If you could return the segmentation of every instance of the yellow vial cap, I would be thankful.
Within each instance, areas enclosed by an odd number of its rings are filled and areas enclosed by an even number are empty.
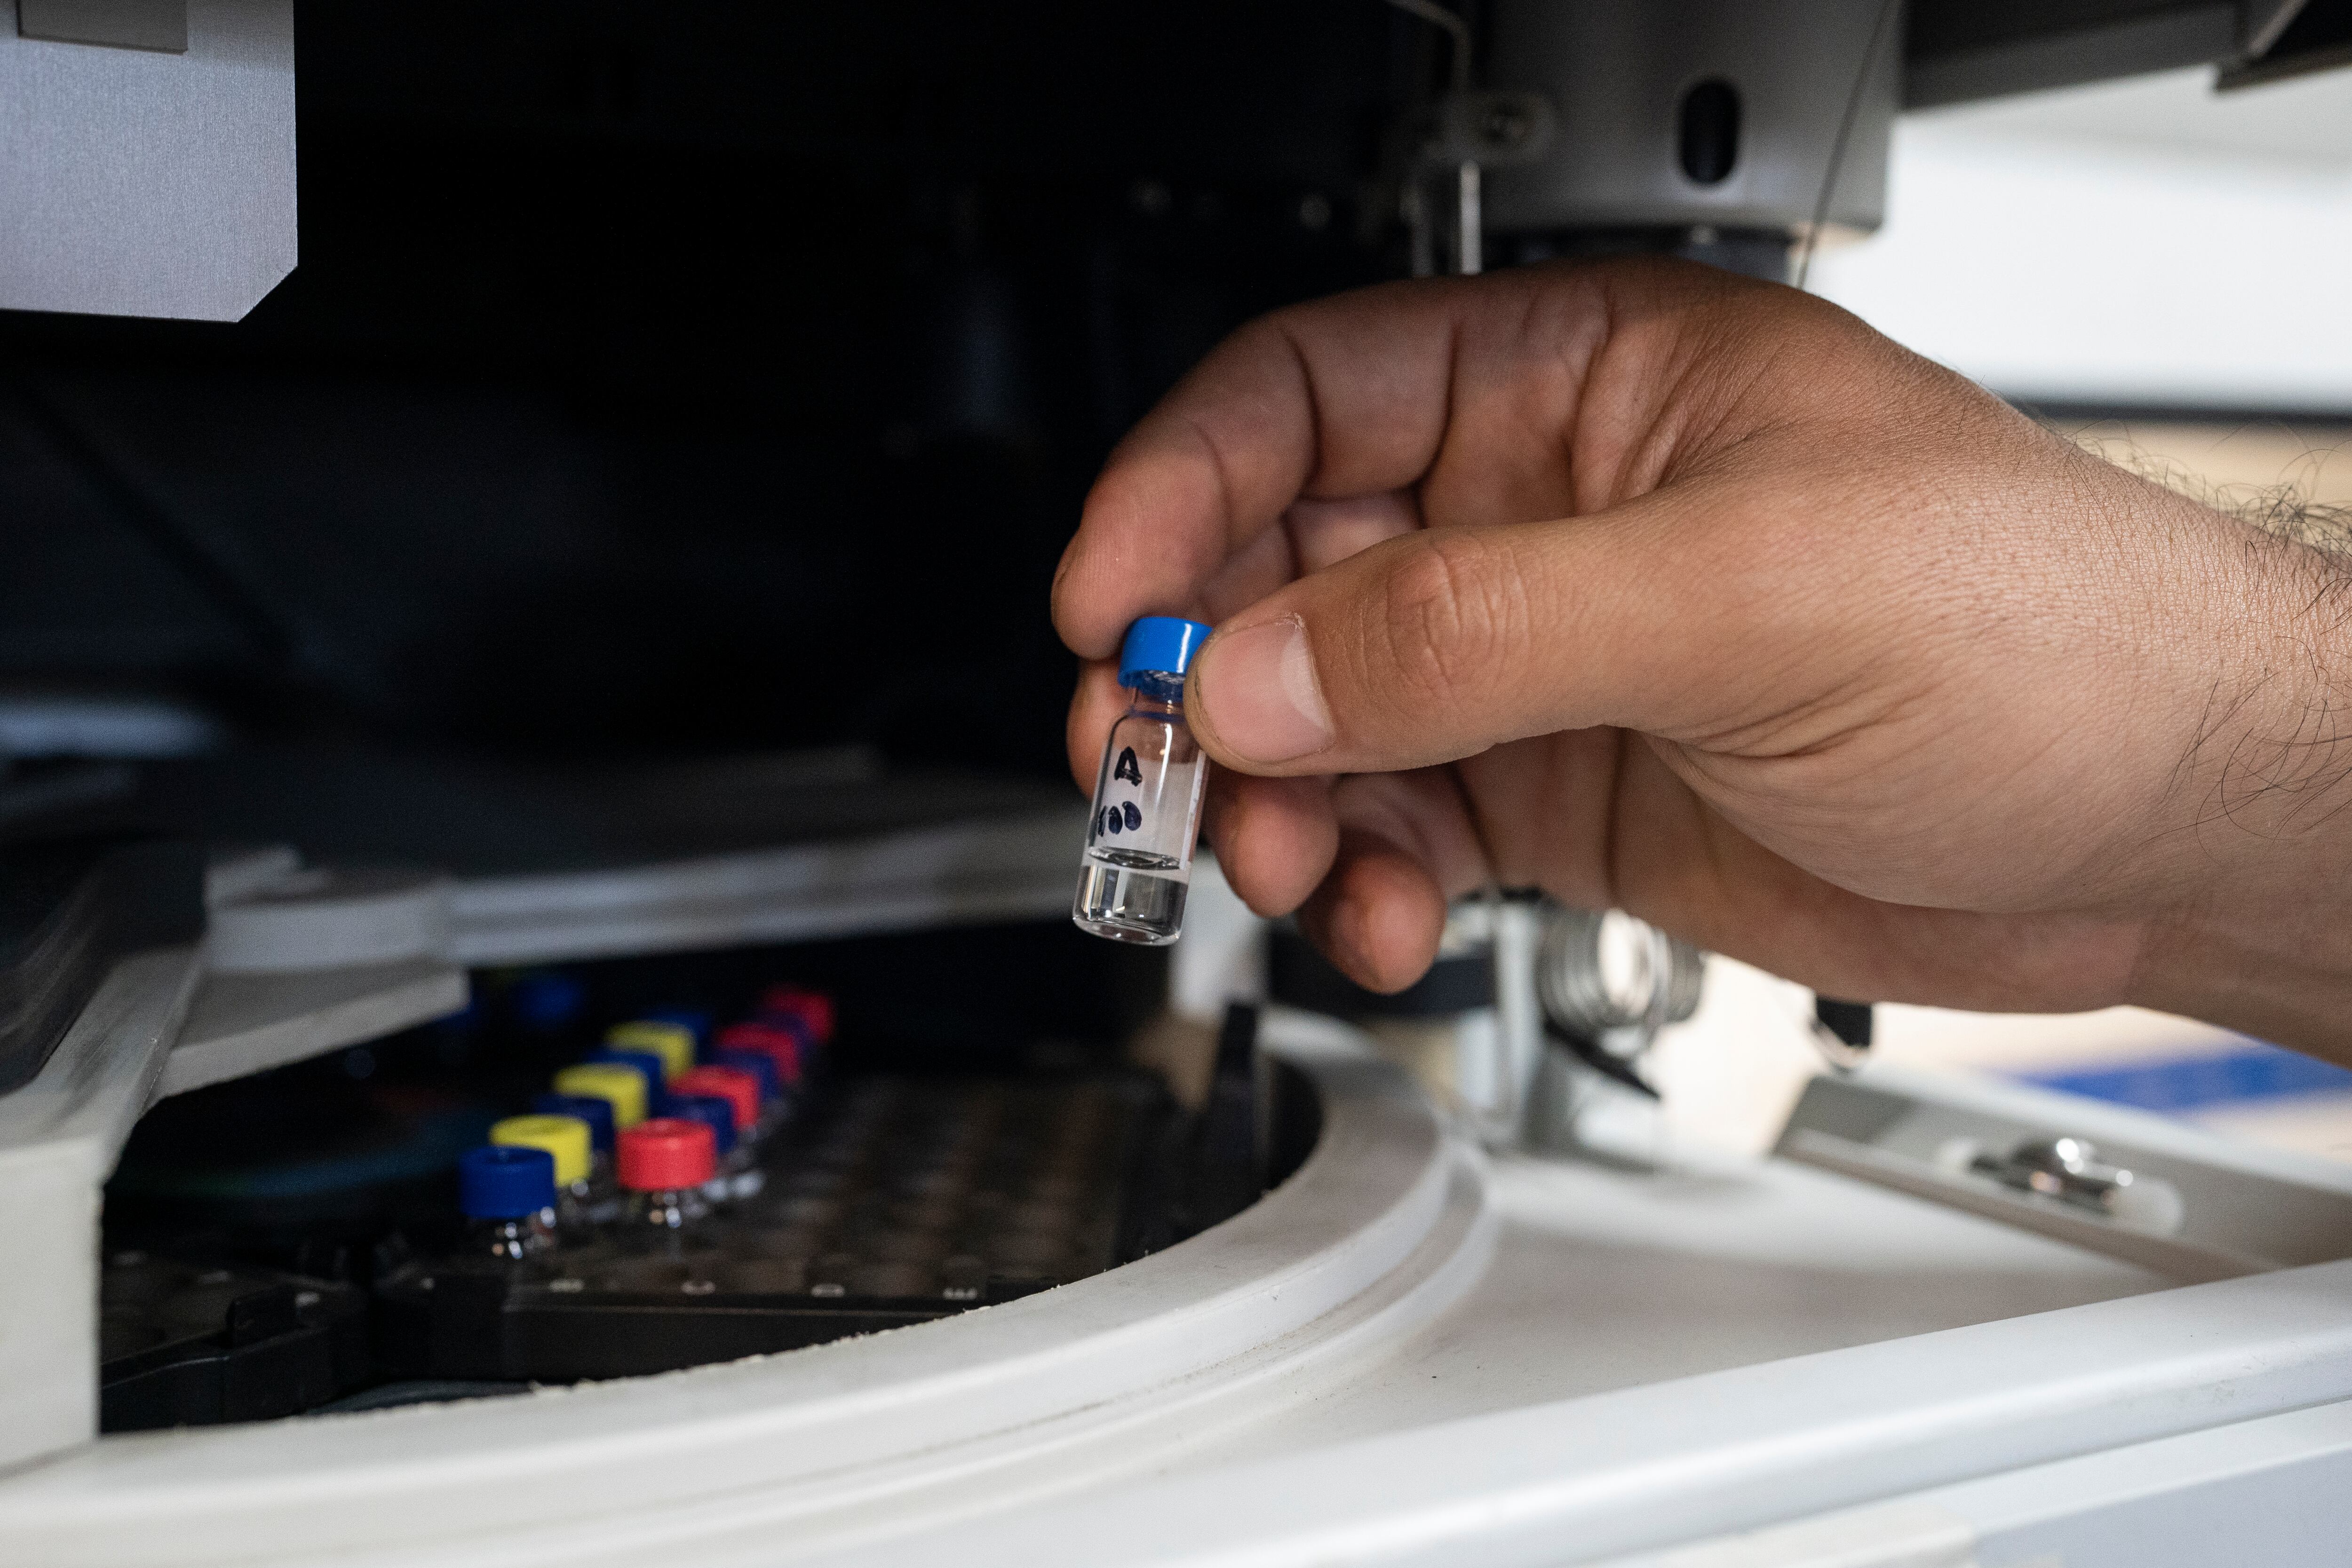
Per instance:
[[[556,1073],[551,1083],[558,1092],[603,1098],[612,1104],[615,1130],[635,1125],[646,1118],[647,1109],[646,1079],[637,1069],[617,1063],[583,1063],[564,1068]]]
[[[506,1118],[495,1124],[490,1130],[491,1144],[538,1148],[552,1155],[555,1180],[560,1187],[587,1179],[591,1169],[591,1133],[587,1123],[576,1117],[556,1114],[529,1114]]]
[[[613,1049],[653,1052],[663,1060],[665,1080],[673,1079],[695,1066],[695,1037],[686,1026],[657,1020],[632,1020],[611,1027],[605,1037],[605,1044]]]

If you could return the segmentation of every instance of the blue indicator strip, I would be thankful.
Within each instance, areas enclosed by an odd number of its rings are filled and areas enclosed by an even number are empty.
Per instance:
[[[2013,1081],[2074,1094],[2160,1112],[2177,1112],[2316,1094],[2352,1093],[2352,1070],[2273,1046],[2252,1041],[2219,1053],[2154,1059],[2073,1070],[2007,1074]]]

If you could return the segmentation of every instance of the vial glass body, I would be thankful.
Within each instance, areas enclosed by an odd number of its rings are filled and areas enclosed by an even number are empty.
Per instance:
[[[585,1185],[585,1190],[575,1195],[583,1224],[576,1236],[584,1236],[591,1228],[609,1223],[619,1217],[623,1208],[625,1196],[614,1177],[612,1155],[600,1150],[594,1155],[591,1176]]]
[[[1180,933],[1208,767],[1184,720],[1181,679],[1142,672],[1130,691],[1130,707],[1111,731],[1100,768],[1073,913],[1074,923],[1093,934],[1117,940],[1157,946],[1173,942]]]
[[[702,1188],[689,1187],[630,1194],[622,1225],[625,1243],[630,1250],[677,1260],[708,1246],[702,1223],[712,1210]]]
[[[481,1218],[471,1222],[469,1251],[473,1257],[500,1263],[522,1263],[541,1258],[552,1250],[559,1234],[555,1210],[551,1208],[523,1217]]]
[[[756,1152],[751,1145],[740,1145],[722,1160],[719,1173],[711,1186],[721,1190],[711,1195],[715,1201],[738,1202],[756,1197],[764,1188],[765,1170],[758,1162]]]

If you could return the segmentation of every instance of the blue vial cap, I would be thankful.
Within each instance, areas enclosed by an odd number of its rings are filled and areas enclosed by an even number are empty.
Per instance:
[[[760,1099],[763,1104],[774,1101],[781,1093],[781,1080],[775,1058],[765,1051],[738,1048],[722,1048],[712,1054],[712,1064],[737,1069],[751,1074],[758,1082]]]
[[[508,1219],[526,1218],[555,1204],[555,1160],[545,1149],[517,1145],[488,1145],[468,1150],[459,1160],[459,1207],[467,1218],[477,1219]]]
[[[628,1067],[640,1072],[646,1080],[648,1106],[658,1104],[667,1081],[666,1062],[656,1052],[601,1048],[585,1054],[582,1061],[591,1062],[607,1062]]]
[[[698,1057],[707,1056],[709,1051],[715,1020],[709,1010],[686,1006],[667,1006],[647,1009],[635,1014],[638,1019],[674,1024],[688,1029],[694,1038]]]
[[[673,1118],[703,1122],[712,1127],[718,1156],[724,1158],[735,1145],[737,1135],[733,1105],[727,1099],[713,1095],[676,1094],[667,1096],[663,1102],[663,1114]]]
[[[527,1030],[541,1033],[558,1032],[574,1021],[587,1005],[586,986],[575,976],[565,971],[552,970],[530,972],[517,978],[508,993],[508,1003],[517,1021]]]
[[[1154,616],[1139,619],[1129,628],[1121,652],[1119,679],[1121,685],[1132,685],[1137,675],[1149,672],[1181,677],[1213,629],[1203,623],[1178,618]]]
[[[597,1096],[568,1094],[551,1091],[538,1093],[531,1102],[531,1110],[537,1113],[572,1116],[588,1124],[593,1146],[596,1151],[609,1153],[614,1149],[615,1128],[611,1101]]]

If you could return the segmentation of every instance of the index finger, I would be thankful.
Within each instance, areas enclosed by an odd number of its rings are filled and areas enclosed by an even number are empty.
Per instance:
[[[1444,440],[1462,286],[1449,281],[1384,286],[1278,311],[1236,332],[1184,378],[1115,450],[1087,498],[1078,532],[1066,550],[1053,587],[1054,621],[1065,642],[1084,658],[1108,658],[1132,621],[1150,613],[1204,616],[1204,591],[1224,563],[1253,546],[1297,499],[1357,496],[1406,488],[1426,474]]]

